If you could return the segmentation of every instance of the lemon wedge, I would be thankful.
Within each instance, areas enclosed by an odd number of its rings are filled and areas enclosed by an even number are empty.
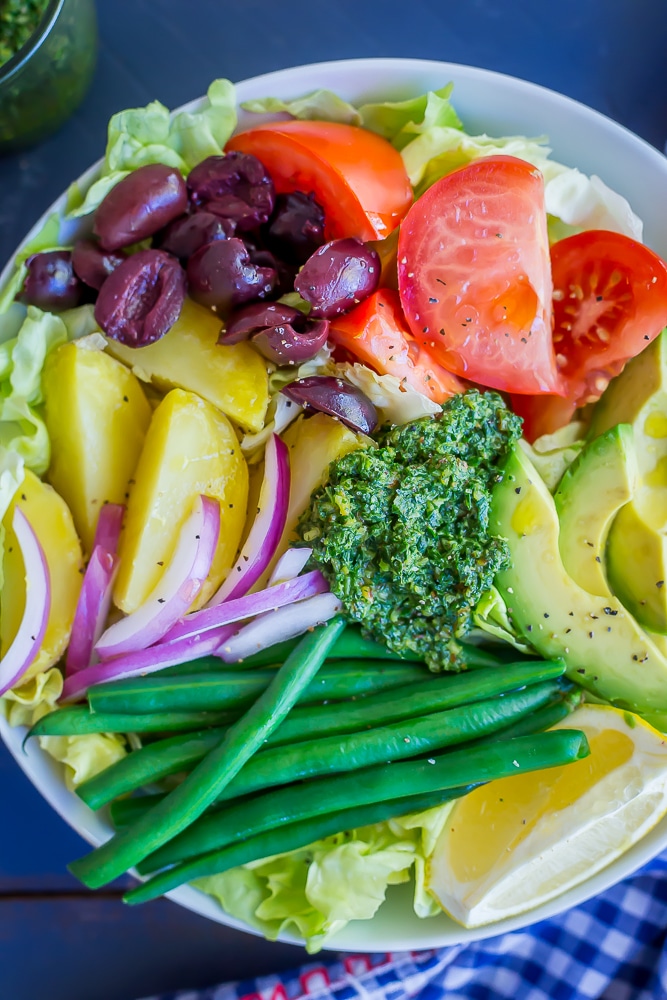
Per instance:
[[[567,765],[492,781],[456,802],[427,863],[426,884],[446,912],[465,927],[475,927],[519,914],[547,902],[599,871],[643,837],[667,812],[667,738],[636,715],[604,705],[583,705],[555,728],[583,729],[590,743],[591,756]]]

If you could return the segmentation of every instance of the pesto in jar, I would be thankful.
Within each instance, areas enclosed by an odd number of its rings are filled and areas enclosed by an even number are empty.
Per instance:
[[[38,27],[48,4],[48,0],[0,0],[0,68],[30,39]]]

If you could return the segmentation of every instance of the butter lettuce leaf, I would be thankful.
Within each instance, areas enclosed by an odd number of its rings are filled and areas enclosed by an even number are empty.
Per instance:
[[[57,702],[62,693],[64,680],[61,671],[54,667],[33,676],[23,683],[5,693],[2,700],[8,722],[12,727],[21,726],[32,726],[44,716],[57,708]]]
[[[243,102],[241,107],[248,112],[259,114],[285,114],[297,119],[326,121],[359,126],[363,124],[359,110],[328,89],[319,89],[294,100],[288,101],[273,97],[269,97]]]
[[[104,161],[99,179],[93,183],[84,196],[73,186],[69,193],[67,218],[89,215],[96,208],[111,189],[131,171],[147,164],[162,163],[178,169],[185,175],[196,165],[210,155],[219,155],[237,125],[235,87],[229,80],[217,79],[208,88],[206,101],[200,110],[172,115],[164,105],[155,100],[143,108],[129,109],[118,113],[111,118],[108,128],[108,137]]]
[[[478,603],[473,614],[473,619],[476,629],[480,630],[484,639],[490,636],[494,639],[504,643],[508,643],[522,653],[531,653],[533,648],[521,638],[512,626],[505,601],[496,587],[492,586],[482,597]]]
[[[400,149],[409,142],[414,135],[436,126],[449,126],[461,129],[462,125],[449,99],[453,88],[451,83],[436,91],[429,92],[407,100],[366,103],[356,107],[329,90],[319,89],[294,100],[286,101],[279,98],[270,97],[248,101],[242,104],[243,110],[259,114],[281,114],[303,120],[317,120],[361,126],[387,139]]]
[[[85,781],[94,776],[124,757],[127,752],[124,737],[114,734],[87,734],[71,736],[47,736],[39,737],[40,746],[53,758],[65,766],[65,781],[68,788],[73,789]]]
[[[306,848],[249,864],[218,875],[198,880],[194,886],[218,899],[228,913],[259,929],[272,941],[285,930],[305,939],[307,950],[313,954],[351,920],[372,918],[385,898],[388,886],[407,881],[415,870],[415,909],[423,917],[440,911],[425,887],[424,872],[427,856],[432,850],[452,806],[449,802],[440,807],[322,839]]]

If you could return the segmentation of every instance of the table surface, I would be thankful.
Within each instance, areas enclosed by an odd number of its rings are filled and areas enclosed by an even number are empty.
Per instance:
[[[422,57],[471,64],[508,73],[551,87],[602,111],[662,149],[667,138],[667,78],[663,56],[667,48],[667,6],[660,0],[472,0],[412,0],[410,5],[387,0],[381,6],[341,0],[326,5],[306,0],[243,0],[235,5],[214,0],[110,0],[99,4],[100,50],[98,67],[91,91],[77,114],[59,133],[35,149],[0,161],[0,264],[8,257],[22,236],[61,191],[104,151],[106,120],[119,108],[141,105],[156,97],[172,108],[204,92],[211,79],[222,75],[238,80],[275,69],[320,60],[367,56]],[[133,1000],[172,988],[194,988],[292,967],[306,959],[302,949],[267,942],[206,921],[163,899],[139,908],[124,908],[118,890],[89,894],[66,872],[66,864],[85,850],[85,845],[40,797],[4,750],[0,747],[0,788],[3,802],[0,827],[0,997],[7,1000],[37,1000],[47,983],[49,1000]]]

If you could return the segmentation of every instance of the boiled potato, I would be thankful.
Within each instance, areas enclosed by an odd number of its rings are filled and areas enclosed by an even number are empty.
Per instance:
[[[139,377],[163,389],[178,387],[194,392],[206,399],[247,431],[254,433],[262,429],[269,400],[268,377],[265,362],[247,342],[225,347],[216,343],[223,324],[212,311],[186,298],[179,318],[164,337],[152,344],[142,348],[130,348],[109,339],[107,351],[133,369]]]
[[[139,457],[151,415],[151,410],[138,379],[122,364],[100,351],[88,349],[74,341],[60,346],[48,356],[44,371],[45,420],[51,440],[51,461],[46,477],[68,504],[85,551],[91,553],[100,508],[106,502],[123,503]]]
[[[119,568],[114,590],[114,603],[128,614],[144,603],[172,557],[180,530],[198,495],[204,494],[221,502],[220,538],[211,573],[194,606],[199,608],[214,593],[232,566],[238,547],[246,515],[248,491],[248,469],[233,428],[228,419],[212,405],[194,393],[173,388],[154,411],[130,491],[126,519],[119,546]]]
[[[4,579],[0,601],[0,642],[3,656],[16,634],[25,608],[25,572],[17,541],[11,526],[15,507],[18,505],[32,526],[41,544],[49,570],[51,586],[51,607],[41,650],[23,680],[51,667],[61,658],[68,644],[82,579],[83,563],[81,547],[71,514],[65,502],[51,486],[41,481],[31,471],[26,471],[24,480],[8,509],[3,520],[5,535],[3,566]]]

